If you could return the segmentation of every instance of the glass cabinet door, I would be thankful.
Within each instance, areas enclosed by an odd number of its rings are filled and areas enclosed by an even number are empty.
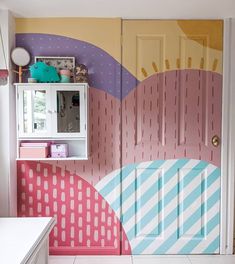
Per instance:
[[[18,97],[19,102],[18,106],[19,122],[19,136],[24,137],[48,136],[50,132],[50,126],[49,113],[48,109],[49,109],[48,103],[50,100],[49,95],[49,91],[40,87],[39,88],[33,87],[35,88],[28,88],[20,87],[19,90],[19,99]]]
[[[56,110],[54,111],[55,115],[53,119],[55,123],[52,128],[56,129],[55,136],[59,136],[61,137],[66,136],[75,137],[79,136],[83,136],[85,131],[85,120],[84,116],[85,112],[84,113],[85,108],[84,101],[84,89],[81,87],[78,88],[66,87],[66,89],[61,87],[56,89],[55,93],[56,101]]]

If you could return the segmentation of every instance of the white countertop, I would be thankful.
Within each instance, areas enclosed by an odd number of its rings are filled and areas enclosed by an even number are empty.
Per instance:
[[[0,263],[9,264],[21,264],[25,263],[30,257],[41,241],[47,236],[48,236],[55,223],[55,219],[50,217],[31,217],[23,218],[0,218]]]

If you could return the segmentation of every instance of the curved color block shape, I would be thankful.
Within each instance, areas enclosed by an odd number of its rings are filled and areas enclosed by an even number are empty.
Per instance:
[[[108,175],[95,186],[97,190],[111,206],[117,215],[122,211],[122,225],[124,229],[131,246],[131,253],[136,254],[199,254],[204,251],[210,254],[219,252],[219,240],[216,236],[219,234],[220,212],[220,169],[213,165],[204,161],[189,159],[181,159],[173,160],[159,160],[130,164],[125,166],[120,170],[115,171]]]
[[[220,146],[216,148],[212,145],[211,140],[214,135],[221,136],[222,83],[222,76],[218,73],[192,69],[190,70],[184,70],[170,71],[153,75],[143,81],[122,100],[122,149],[123,165],[151,160],[164,159],[177,159],[184,158],[204,160],[217,166],[220,167]]]
[[[90,86],[95,87],[104,91],[119,99],[125,96],[135,87],[138,82],[136,78],[125,69],[124,67],[105,51],[87,42],[71,38],[49,34],[18,33],[16,36],[16,45],[27,49],[31,55],[31,63],[33,63],[33,58],[36,56],[62,56],[60,57],[70,56],[75,57],[77,63],[86,65],[89,70],[89,82]],[[124,82],[125,86],[121,94],[121,71],[125,80]]]
[[[112,209],[103,198],[95,189],[95,188],[78,175],[72,174],[55,166],[47,164],[34,162],[22,162],[18,164],[18,216],[52,216],[56,217],[57,223],[50,235],[50,254],[70,254],[74,255],[79,254],[120,254],[120,223],[118,218]],[[126,242],[125,253],[130,254],[130,245]]]

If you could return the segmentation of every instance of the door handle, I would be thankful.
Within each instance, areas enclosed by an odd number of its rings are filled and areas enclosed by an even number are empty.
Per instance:
[[[220,140],[219,136],[215,135],[212,137],[212,141],[211,141],[213,146],[216,147],[218,147],[220,144]]]

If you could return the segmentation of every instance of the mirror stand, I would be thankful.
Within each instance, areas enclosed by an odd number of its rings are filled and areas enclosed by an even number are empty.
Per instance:
[[[22,83],[22,76],[24,71],[27,71],[27,69],[22,69],[22,66],[19,66],[19,70],[18,71],[14,70],[12,71],[15,72],[17,75],[18,73],[18,82],[21,83]]]

